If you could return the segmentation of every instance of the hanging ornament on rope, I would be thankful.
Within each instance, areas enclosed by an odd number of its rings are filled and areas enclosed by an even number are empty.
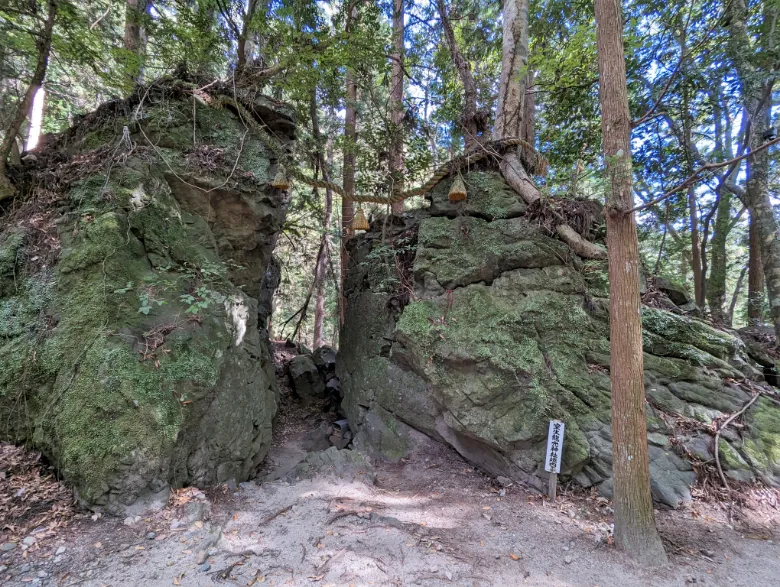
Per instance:
[[[272,183],[272,187],[277,189],[284,190],[288,190],[290,187],[290,183],[283,166],[279,164],[276,174]]]
[[[466,200],[467,196],[466,186],[460,174],[458,174],[453,183],[449,191],[449,200],[452,202],[456,202]]]
[[[370,227],[362,208],[363,207],[359,205],[353,217],[351,224],[351,228],[356,231],[367,231]]]

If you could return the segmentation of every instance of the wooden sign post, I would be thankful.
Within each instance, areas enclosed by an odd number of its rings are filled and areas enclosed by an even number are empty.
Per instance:
[[[557,420],[551,420],[549,425],[547,447],[545,462],[545,470],[550,473],[549,479],[548,492],[551,501],[555,501],[557,489],[557,476],[560,471],[565,423]]]

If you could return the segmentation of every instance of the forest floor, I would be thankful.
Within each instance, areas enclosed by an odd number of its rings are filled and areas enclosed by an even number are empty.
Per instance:
[[[780,584],[780,547],[776,503],[729,516],[723,503],[698,501],[683,510],[658,512],[657,519],[670,559],[661,569],[647,569],[634,564],[612,546],[609,536],[610,503],[594,494],[562,492],[556,504],[516,486],[504,487],[474,468],[453,451],[422,436],[413,454],[397,463],[374,462],[371,469],[342,468],[337,461],[299,479],[290,470],[312,449],[331,416],[303,407],[285,395],[272,449],[257,481],[207,490],[183,489],[162,497],[156,509],[124,519],[77,514],[54,519],[48,514],[37,528],[24,527],[2,518],[12,500],[6,475],[0,474],[0,529],[8,540],[0,545],[0,584],[63,586],[195,586],[228,585],[325,586],[408,585],[437,586],[684,586],[692,584],[753,587]],[[0,452],[0,472],[8,469],[8,465]],[[58,492],[40,485],[31,491]]]

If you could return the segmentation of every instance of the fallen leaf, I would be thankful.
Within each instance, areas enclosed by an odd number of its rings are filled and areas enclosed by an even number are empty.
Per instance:
[[[512,560],[516,561],[520,560],[521,557],[515,554],[511,553],[510,552],[509,556]]]
[[[196,521],[194,525],[198,528],[202,528],[203,526],[203,522],[199,520],[200,521]]]

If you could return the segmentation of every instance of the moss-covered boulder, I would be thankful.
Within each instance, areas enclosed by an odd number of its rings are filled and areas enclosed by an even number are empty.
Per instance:
[[[337,368],[345,392],[344,407],[357,434],[355,442],[392,459],[405,456],[410,440],[405,430],[412,427],[452,446],[486,470],[543,490],[546,480],[543,462],[549,419],[566,421],[562,474],[584,486],[597,485],[606,495],[611,492],[610,362],[606,263],[580,260],[565,244],[547,235],[529,218],[467,213],[453,218],[441,204],[416,217],[417,235],[414,261],[405,270],[413,288],[403,309],[393,301],[403,296],[405,276],[396,276],[396,263],[380,236],[369,233],[355,242],[347,289],[348,303]],[[711,430],[713,421],[742,407],[751,397],[740,382],[763,378],[739,339],[704,322],[647,306],[643,311],[648,434],[653,492],[657,501],[674,507],[688,500],[695,475],[685,443],[696,445],[701,462],[713,459],[713,447],[682,433]],[[748,415],[743,438],[724,432],[720,448],[735,455],[725,465],[735,478],[778,484],[779,407],[762,399]],[[485,173],[474,174],[481,183],[501,184],[500,175]],[[409,242],[409,220],[394,229]]]
[[[288,205],[286,194],[269,186],[277,164],[271,152],[250,133],[235,113],[194,104],[184,83],[160,83],[128,100],[107,104],[63,135],[48,139],[35,164],[18,172],[24,202],[4,215],[0,232],[0,413],[2,438],[34,445],[47,455],[87,505],[116,513],[145,494],[184,484],[202,485],[249,478],[268,451],[276,408],[275,377],[266,341],[258,334],[266,319],[256,303]],[[262,97],[248,104],[284,140],[292,140],[293,120],[286,108]]]

